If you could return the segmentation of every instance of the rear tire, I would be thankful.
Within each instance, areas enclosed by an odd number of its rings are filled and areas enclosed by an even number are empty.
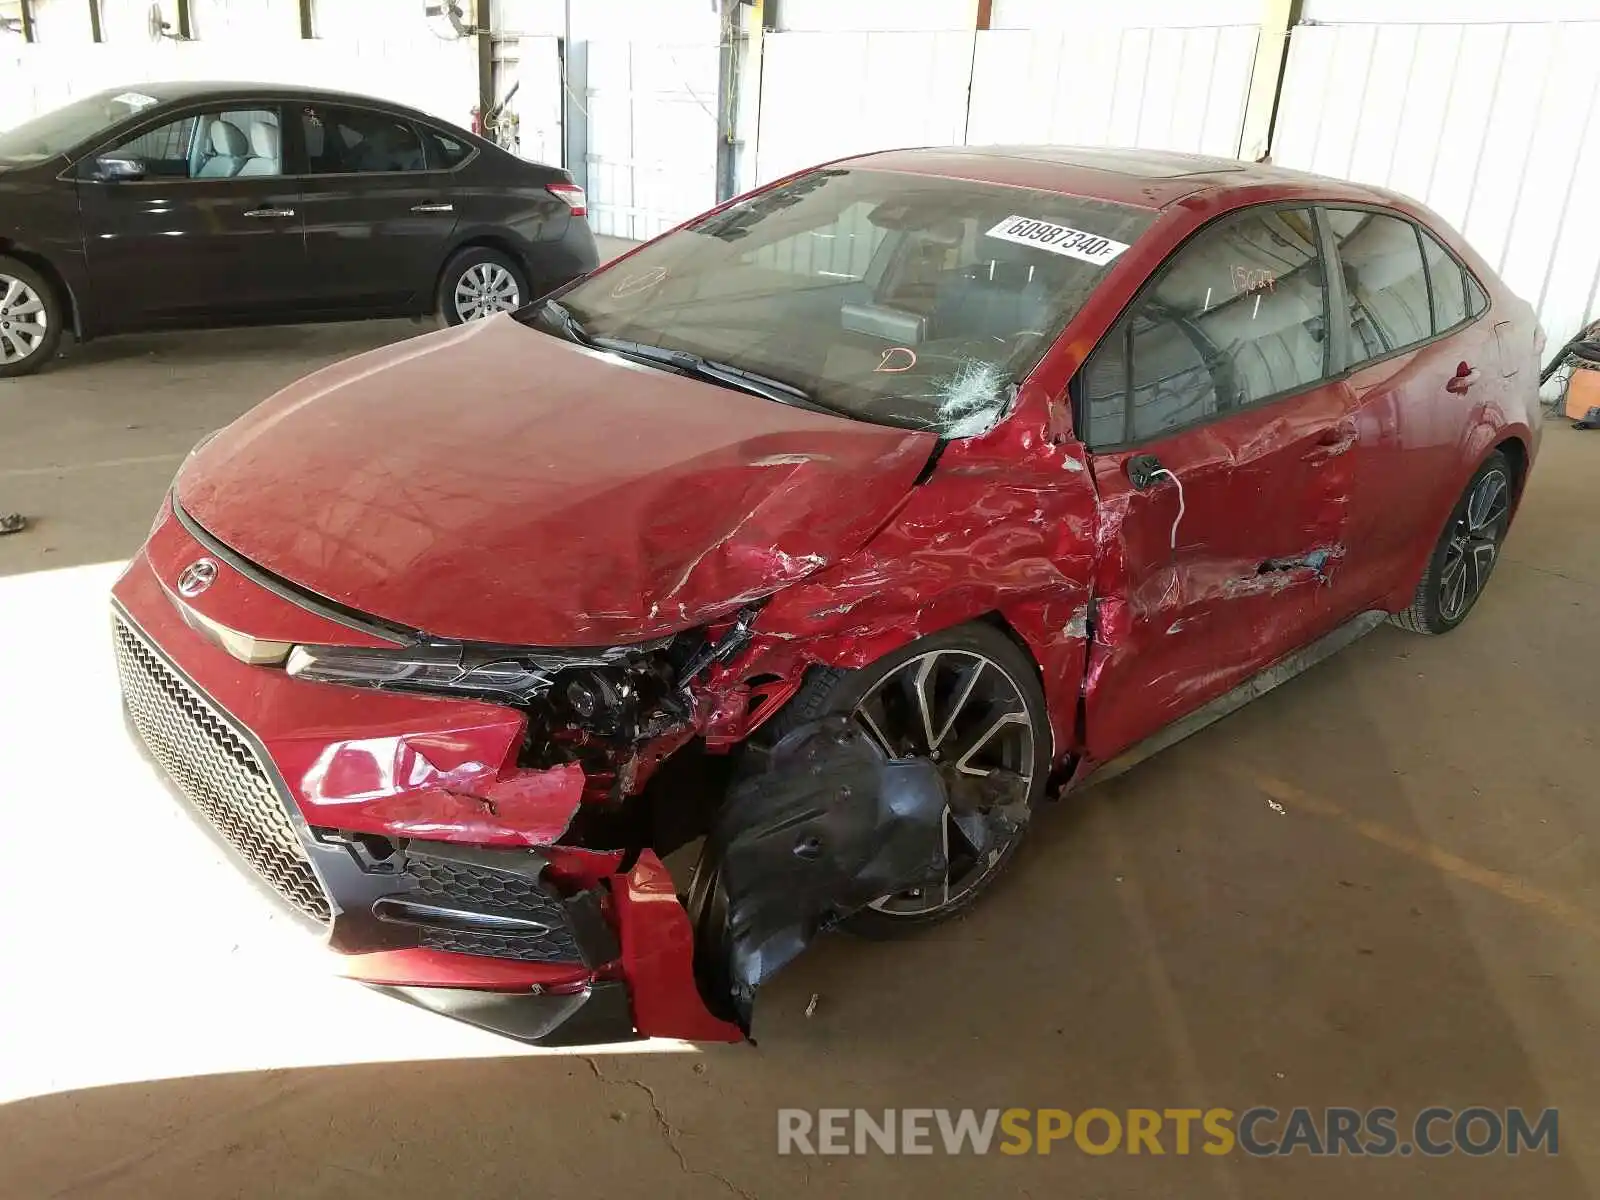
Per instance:
[[[441,326],[449,327],[515,310],[529,303],[533,298],[525,270],[507,254],[488,246],[471,246],[461,251],[450,259],[441,275],[436,298],[436,309]]]
[[[1447,521],[1409,606],[1389,619],[1406,630],[1431,636],[1449,632],[1463,621],[1481,595],[1500,556],[1500,547],[1509,525],[1516,484],[1507,457],[1497,450],[1484,461],[1466,488]]]
[[[14,258],[0,256],[0,379],[33,374],[53,359],[60,342],[66,317],[65,306],[55,287],[37,270]]]

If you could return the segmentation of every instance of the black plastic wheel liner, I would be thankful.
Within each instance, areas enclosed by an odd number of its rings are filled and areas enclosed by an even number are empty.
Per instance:
[[[763,771],[738,783],[714,822],[691,885],[688,908],[696,933],[695,972],[705,1004],[719,1017],[736,1022],[748,1034],[756,989],[799,955],[814,937],[881,897],[941,879],[945,870],[944,821],[949,798],[936,766],[927,759],[889,760],[875,742],[845,718],[836,716],[795,728],[774,747]]]

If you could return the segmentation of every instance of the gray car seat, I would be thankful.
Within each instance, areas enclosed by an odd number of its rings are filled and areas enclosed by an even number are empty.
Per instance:
[[[208,135],[212,153],[201,165],[197,174],[198,178],[212,178],[231,177],[238,174],[249,155],[249,142],[245,135],[236,125],[221,119],[213,119],[209,126]]]
[[[1010,338],[1024,332],[1048,333],[1052,318],[1051,291],[1058,282],[1059,264],[1051,262],[1049,253],[992,241],[984,249],[992,256],[946,276],[939,285],[931,322],[933,338]]]
[[[281,174],[281,146],[280,131],[277,125],[266,121],[257,120],[251,122],[249,136],[251,155],[236,173],[240,176],[275,176]]]

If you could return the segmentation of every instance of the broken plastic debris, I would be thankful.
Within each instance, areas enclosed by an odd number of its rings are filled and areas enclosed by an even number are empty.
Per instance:
[[[1268,806],[1276,813],[1280,815],[1286,815],[1286,810],[1284,806],[1275,800],[1268,798],[1267,801]]]
[[[811,1018],[815,1013],[819,1000],[819,994],[813,992],[806,1007],[804,1016]]]

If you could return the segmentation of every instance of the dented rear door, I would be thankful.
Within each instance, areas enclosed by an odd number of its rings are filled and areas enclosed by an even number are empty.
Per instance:
[[[1204,704],[1330,627],[1335,609],[1329,599],[1344,561],[1355,425],[1352,394],[1342,381],[1329,378],[1327,300],[1316,228],[1306,208],[1249,209],[1209,226],[1176,253],[1091,354],[1078,382],[1079,429],[1090,449],[1099,500],[1094,635],[1086,681],[1086,744],[1091,757],[1103,761]]]

